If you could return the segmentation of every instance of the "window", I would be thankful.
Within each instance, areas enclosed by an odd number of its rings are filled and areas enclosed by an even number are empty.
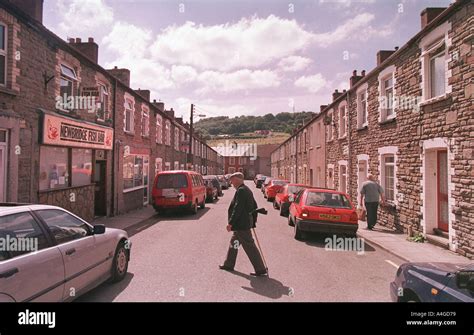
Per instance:
[[[245,165],[247,160],[247,158],[245,157],[239,157],[239,165]]]
[[[0,217],[0,239],[4,240],[7,247],[0,249],[0,262],[4,260],[16,257],[48,247],[48,241],[35,220],[30,213],[24,212]],[[8,239],[11,243],[7,243]],[[12,246],[16,243],[16,247]]]
[[[347,192],[347,185],[348,187],[347,180],[348,180],[347,175],[347,165],[340,163],[339,170],[339,191],[343,192]]]
[[[328,118],[330,121],[330,122],[327,126],[327,135],[328,141],[334,140],[333,139],[333,114],[331,110],[329,113],[328,111]]]
[[[125,101],[124,122],[124,131],[126,132],[133,133],[134,125],[134,101],[130,99],[126,99]]]
[[[169,120],[166,120],[165,123],[165,144],[169,146],[171,145],[171,124]]]
[[[321,192],[308,192],[306,200],[306,206],[325,207],[340,208],[351,209],[351,205],[349,201],[346,196],[339,194],[335,193]]]
[[[231,174],[235,173],[236,172],[235,167],[229,167],[228,169],[228,173]]]
[[[60,91],[60,96],[64,104],[68,101],[68,97],[70,97],[74,96],[75,85],[76,85],[77,80],[77,76],[75,70],[65,65],[61,64]]]
[[[124,157],[123,166],[123,188],[124,192],[131,190],[134,190],[138,188],[142,188],[147,185],[148,181],[148,156],[140,155],[129,155]]]
[[[155,175],[158,174],[158,173],[163,171],[163,163],[162,158],[156,158],[155,161]]]
[[[1,23],[0,24],[0,85],[4,86],[5,84],[6,86],[7,63],[7,27]]]
[[[230,157],[229,160],[229,165],[235,165],[235,157]]]
[[[92,150],[88,149],[72,149],[72,172],[71,170],[72,178],[72,186],[82,186],[91,184],[92,168]]]
[[[433,98],[444,95],[446,91],[445,82],[446,82],[445,73],[445,45],[443,42],[442,45],[436,49],[429,53],[429,70],[428,74],[430,87],[430,93],[429,97]]]
[[[156,143],[161,144],[162,144],[163,135],[162,126],[162,117],[158,115],[156,117]]]
[[[149,136],[149,131],[150,117],[149,110],[147,107],[143,106],[142,107],[142,136],[147,137]]]
[[[344,105],[339,107],[339,138],[343,138],[347,135],[347,131],[346,112],[346,106]]]
[[[179,165],[180,167],[179,162],[180,161],[175,161],[174,164],[174,170],[179,170]]]
[[[382,156],[382,182],[385,193],[386,201],[395,201],[395,156],[391,154]]]
[[[180,149],[180,145],[179,141],[180,137],[179,134],[179,130],[176,126],[175,128],[174,131],[174,147],[176,151],[179,151]]]
[[[395,110],[395,76],[394,78],[395,70],[395,66],[390,66],[382,71],[379,76],[379,88],[380,92],[379,103],[379,122],[383,122],[395,118],[396,115]]]
[[[40,191],[65,187],[69,187],[69,182],[68,149],[59,147],[41,146],[40,151],[40,176],[39,187]]]
[[[364,128],[368,125],[367,108],[367,91],[368,90],[364,89],[357,93],[357,112],[358,118],[357,123],[358,129]]]
[[[108,108],[109,106],[109,95],[108,91],[107,86],[103,84],[99,84],[99,91],[100,107],[97,112],[97,116],[98,120],[104,121],[109,118]]]
[[[39,215],[49,228],[55,239],[58,244],[62,244],[85,237],[89,234],[89,228],[86,223],[68,213],[64,211],[58,210],[41,210],[34,212]]]

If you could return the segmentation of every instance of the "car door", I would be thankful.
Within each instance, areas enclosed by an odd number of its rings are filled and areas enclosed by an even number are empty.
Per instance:
[[[91,227],[82,220],[65,211],[58,209],[46,209],[35,212],[42,220],[48,228],[64,258],[65,274],[64,299],[70,300],[83,293],[87,287],[104,276],[106,271],[110,269],[110,261],[114,254],[107,253],[92,233]]]
[[[17,302],[31,301],[46,302],[54,302],[61,301],[63,297],[65,273],[63,258],[59,249],[50,241],[42,228],[29,211],[11,214],[0,217],[0,237],[3,247],[0,253],[0,302],[13,300]]]

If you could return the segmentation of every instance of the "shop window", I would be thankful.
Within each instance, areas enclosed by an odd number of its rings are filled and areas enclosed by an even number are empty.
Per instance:
[[[40,178],[39,187],[40,191],[67,187],[69,186],[68,149],[66,148],[42,146],[40,150]]]
[[[140,188],[142,188],[148,184],[148,156],[138,155],[129,155],[124,157],[123,166],[123,188],[124,192]]]
[[[72,172],[71,170],[72,178],[72,186],[82,186],[91,184],[92,168],[92,150],[88,149],[72,149]]]

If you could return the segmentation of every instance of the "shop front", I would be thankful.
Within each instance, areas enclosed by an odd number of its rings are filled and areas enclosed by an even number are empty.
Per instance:
[[[110,182],[112,154],[114,131],[110,128],[62,116],[55,113],[43,112],[40,122],[40,153],[39,186],[39,202],[62,207],[89,221],[98,216],[108,215],[111,201]]]

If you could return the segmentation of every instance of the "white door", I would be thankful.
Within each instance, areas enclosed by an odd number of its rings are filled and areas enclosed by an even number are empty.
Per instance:
[[[362,185],[366,180],[367,182],[368,168],[368,164],[367,160],[359,160],[358,165],[358,190],[357,194],[358,204],[360,201],[360,192]]]

